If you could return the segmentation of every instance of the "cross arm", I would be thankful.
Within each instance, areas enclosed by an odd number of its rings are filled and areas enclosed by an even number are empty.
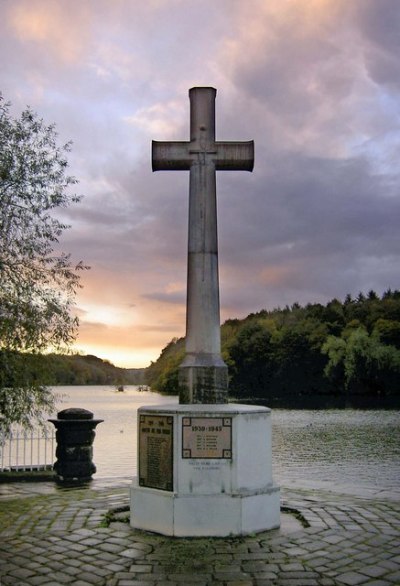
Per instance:
[[[217,155],[215,161],[215,166],[216,170],[237,170],[252,171],[254,164],[254,141],[234,142],[228,141],[230,142],[216,142],[217,150]]]
[[[193,159],[192,158],[189,153],[189,145],[190,143],[182,141],[152,141],[152,171],[165,170],[189,170]]]

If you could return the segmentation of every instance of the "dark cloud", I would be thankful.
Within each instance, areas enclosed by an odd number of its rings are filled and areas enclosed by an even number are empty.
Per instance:
[[[220,239],[221,261],[225,266],[223,285],[226,280],[228,291],[235,288],[229,281],[251,282],[252,298],[259,296],[259,305],[282,304],[279,296],[290,297],[291,302],[323,297],[344,296],[346,291],[353,292],[368,288],[382,288],[396,280],[395,258],[400,254],[400,245],[398,237],[398,219],[400,215],[400,202],[396,186],[388,182],[387,178],[373,174],[367,161],[360,159],[336,160],[308,158],[298,155],[282,157],[272,162],[270,172],[266,173],[251,193],[246,193],[242,180],[243,195],[233,196],[228,203],[228,194],[223,196],[223,212],[220,217]],[[228,297],[227,304],[233,304],[237,301]]]
[[[356,3],[354,8],[358,25],[366,43],[364,49],[366,66],[369,74],[376,83],[387,85],[398,92],[400,88],[400,65],[398,57],[400,53],[400,8],[397,0],[382,0],[378,2],[371,0]]]

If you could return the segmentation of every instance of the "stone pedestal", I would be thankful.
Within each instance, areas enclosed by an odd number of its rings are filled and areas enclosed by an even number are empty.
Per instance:
[[[270,409],[263,407],[231,404],[217,405],[173,405],[139,408],[138,419],[138,464],[139,472],[131,487],[131,523],[133,527],[173,536],[222,536],[247,534],[279,527],[280,521],[279,488],[272,481],[271,426]]]
[[[187,353],[183,361],[179,367],[179,402],[182,404],[225,404],[228,400],[228,368],[222,359],[220,355],[204,354],[193,354]]]

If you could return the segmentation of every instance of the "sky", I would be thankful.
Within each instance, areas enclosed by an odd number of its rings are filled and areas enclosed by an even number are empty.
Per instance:
[[[189,88],[197,86],[216,87],[216,140],[255,141],[254,172],[217,172],[221,322],[254,312],[299,303],[325,303],[335,297],[400,288],[399,262],[400,244],[400,4],[398,0],[77,0],[0,0],[0,89],[16,117],[28,105],[48,123],[55,122],[61,144],[73,140],[68,171],[80,181],[76,191],[85,197],[63,213],[71,228],[61,237],[61,248],[92,267],[84,274],[75,305],[81,328],[74,349],[106,359],[121,367],[143,367],[156,360],[162,349],[172,338],[185,335],[186,262],[189,173],[180,171],[156,172],[151,171],[151,140],[189,140]]]

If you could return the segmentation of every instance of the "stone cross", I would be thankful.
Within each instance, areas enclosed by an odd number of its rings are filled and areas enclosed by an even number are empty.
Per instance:
[[[226,403],[228,391],[228,371],[221,354],[219,296],[216,192],[216,171],[229,170],[241,170],[252,171],[254,162],[254,142],[221,142],[215,140],[215,104],[216,90],[211,87],[196,87],[189,90],[190,106],[190,141],[161,142],[152,141],[152,171],[165,170],[190,170],[189,201],[189,224],[188,247],[186,339],[186,354],[179,371],[180,403]]]

